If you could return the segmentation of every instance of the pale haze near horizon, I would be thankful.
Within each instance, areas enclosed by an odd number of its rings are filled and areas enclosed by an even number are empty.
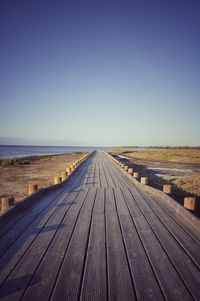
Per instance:
[[[169,2],[161,5],[159,1],[142,1],[138,3],[131,1],[107,1],[67,3],[63,1],[52,2],[22,1],[4,1],[1,10],[0,24],[2,45],[0,49],[0,103],[1,107],[0,130],[0,143],[27,144],[112,146],[133,145],[200,145],[199,124],[200,100],[200,23],[199,19],[200,5],[196,0],[185,3],[178,1]]]

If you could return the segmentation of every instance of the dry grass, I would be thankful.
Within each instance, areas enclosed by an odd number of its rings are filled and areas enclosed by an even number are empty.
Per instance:
[[[131,157],[138,159],[141,159],[155,161],[175,162],[179,163],[192,164],[200,164],[200,150],[198,149],[158,149],[160,150],[155,150],[135,151],[123,151],[123,154],[127,154]],[[122,151],[118,150],[117,153],[122,153]]]
[[[200,175],[192,175],[190,176],[174,177],[170,179],[172,183],[178,187],[180,189],[188,193],[194,194],[198,196],[200,196]]]

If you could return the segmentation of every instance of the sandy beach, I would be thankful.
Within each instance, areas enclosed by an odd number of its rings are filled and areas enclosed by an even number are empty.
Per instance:
[[[14,196],[15,200],[20,200],[27,195],[28,184],[37,184],[39,188],[49,186],[54,183],[54,178],[61,175],[62,171],[64,171],[66,167],[70,166],[73,162],[79,159],[84,153],[66,153],[68,154],[56,155],[32,156],[31,157],[17,158],[16,164],[12,166],[3,166],[2,164],[3,160],[0,160],[0,199],[5,196]]]

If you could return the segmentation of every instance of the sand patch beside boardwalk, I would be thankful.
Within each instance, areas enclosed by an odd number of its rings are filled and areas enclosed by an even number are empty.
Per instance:
[[[20,159],[21,163],[23,160],[25,164],[20,164],[13,166],[2,166],[2,159],[0,162],[0,199],[4,196],[13,195],[17,201],[26,196],[29,183],[36,184],[40,187],[45,187],[53,184],[55,176],[60,176],[62,171],[63,171],[75,161],[82,157],[83,153],[68,153],[61,155],[55,155],[33,156]]]

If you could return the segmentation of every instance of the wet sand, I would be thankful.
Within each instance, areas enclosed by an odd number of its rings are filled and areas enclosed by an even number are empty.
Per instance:
[[[4,196],[14,196],[16,200],[20,200],[27,195],[28,185],[29,183],[34,184],[38,184],[38,188],[49,186],[54,183],[54,178],[61,175],[62,171],[64,171],[66,167],[70,166],[73,162],[79,159],[84,153],[68,153],[61,155],[54,155],[34,156],[21,158],[17,158],[18,163],[13,166],[2,166],[2,160],[0,160],[0,199]]]

